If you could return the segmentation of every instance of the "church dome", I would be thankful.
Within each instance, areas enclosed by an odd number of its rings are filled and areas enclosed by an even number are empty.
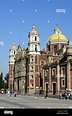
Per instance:
[[[11,49],[15,50],[16,48],[15,44],[14,42],[11,48]]]
[[[54,34],[48,38],[47,43],[50,42],[67,42],[68,40],[61,32],[60,28],[56,27],[56,29],[54,29]]]

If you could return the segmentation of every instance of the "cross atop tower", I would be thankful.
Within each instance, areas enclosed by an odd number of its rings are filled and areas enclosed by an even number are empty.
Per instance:
[[[33,25],[32,29],[35,30],[36,30],[36,28],[34,24]]]
[[[56,24],[56,29],[58,26],[58,24]]]

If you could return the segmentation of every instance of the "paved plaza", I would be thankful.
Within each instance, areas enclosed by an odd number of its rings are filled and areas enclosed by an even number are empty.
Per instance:
[[[67,100],[61,99],[61,100],[57,98],[46,98],[46,99],[43,97],[28,96],[17,95],[17,97],[12,96],[11,98],[9,97],[5,94],[0,94],[0,108],[70,108],[71,110],[72,106],[72,100]]]

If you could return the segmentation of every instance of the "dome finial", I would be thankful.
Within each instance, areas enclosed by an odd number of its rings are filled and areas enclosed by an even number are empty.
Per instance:
[[[58,28],[58,24],[56,24],[56,28]]]
[[[36,30],[36,28],[34,24],[33,25],[32,29],[35,30]]]
[[[54,33],[56,34],[60,33],[59,34],[61,33],[60,27],[59,29],[58,24],[56,24],[56,28],[54,29]]]
[[[15,42],[13,40],[13,45],[15,45]]]

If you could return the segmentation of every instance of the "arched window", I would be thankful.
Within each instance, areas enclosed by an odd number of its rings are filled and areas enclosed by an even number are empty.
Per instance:
[[[44,61],[41,61],[41,66],[45,65],[44,64]]]
[[[15,50],[14,53],[15,55]]]
[[[35,35],[35,41],[37,41],[37,37]]]

